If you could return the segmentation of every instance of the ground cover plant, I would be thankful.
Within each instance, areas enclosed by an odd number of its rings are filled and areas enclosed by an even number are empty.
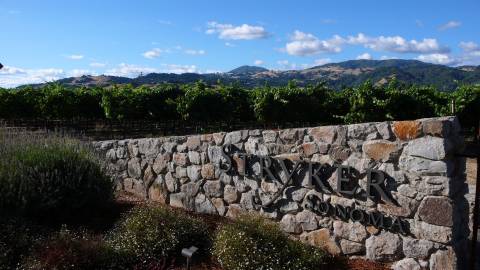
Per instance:
[[[186,215],[182,212],[173,210],[165,207],[147,207],[143,206],[135,208],[124,216],[115,227],[106,237],[106,244],[118,253],[131,259],[130,263],[145,266],[153,263],[155,264],[162,263],[161,259],[173,259],[180,256],[182,248],[187,248],[194,245],[200,249],[200,256],[208,254],[211,242],[211,237],[206,225],[200,220]]]
[[[224,268],[228,270],[269,269],[332,269],[334,259],[323,250],[289,239],[287,235],[279,228],[278,224],[258,216],[244,215],[232,223],[223,225],[219,230],[216,235],[213,248],[213,254]],[[338,264],[336,269],[341,269]]]

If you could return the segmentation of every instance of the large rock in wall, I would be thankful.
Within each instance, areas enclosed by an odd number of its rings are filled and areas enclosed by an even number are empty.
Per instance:
[[[248,130],[200,135],[94,142],[95,147],[104,154],[111,174],[117,182],[118,188],[134,194],[139,197],[202,213],[219,215],[234,218],[243,212],[255,212],[279,222],[281,228],[304,242],[322,247],[335,254],[355,255],[376,261],[395,262],[394,269],[448,269],[455,269],[457,264],[462,261],[468,234],[468,204],[464,198],[468,190],[464,181],[464,161],[454,155],[462,149],[463,139],[460,134],[460,128],[457,118],[451,117],[406,121],[373,123],[280,130]],[[271,181],[266,173],[261,177],[254,177],[262,174],[262,165],[252,157],[248,163],[243,156],[267,156],[300,163],[305,161],[333,166],[346,165],[357,173],[358,195],[368,184],[367,170],[379,170],[387,176],[384,187],[392,201],[375,201],[369,197],[358,199],[355,194],[348,196],[337,191],[338,174],[332,173],[324,183],[333,187],[331,191],[320,190],[308,180],[306,171],[296,170],[290,178],[288,169],[277,168],[279,181]],[[409,230],[399,234],[377,226],[329,215],[322,215],[307,206],[313,195],[332,205],[339,205],[348,209],[358,209],[357,213],[362,215],[374,211],[388,217],[400,218]]]

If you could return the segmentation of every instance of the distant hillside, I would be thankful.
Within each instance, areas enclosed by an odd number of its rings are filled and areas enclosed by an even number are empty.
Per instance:
[[[394,77],[406,84],[433,85],[442,90],[453,90],[458,84],[467,83],[480,83],[480,66],[473,66],[451,67],[426,63],[415,60],[406,60],[392,59],[390,60],[353,60],[337,63],[332,63],[301,70],[276,71],[254,66],[242,66],[225,73],[198,74],[194,73],[177,74],[153,73],[138,77],[134,79],[110,76],[84,76],[76,78],[68,78],[57,81],[63,84],[73,86],[105,86],[113,84],[119,84],[130,83],[134,85],[153,85],[166,82],[175,83],[190,83],[201,80],[213,85],[219,80],[225,83],[237,83],[243,86],[251,88],[268,84],[272,86],[285,85],[291,80],[296,80],[298,85],[314,84],[324,82],[331,87],[338,89],[355,86],[369,80],[376,84],[382,84]]]
[[[268,71],[268,69],[261,67],[244,65],[244,66],[239,67],[228,72],[226,73],[230,74],[234,74],[238,75],[245,74],[253,74]]]
[[[103,75],[98,76],[84,75],[85,76],[77,77],[73,77],[61,79],[56,82],[67,85],[78,85],[91,87],[92,86],[106,86],[114,84],[120,84],[131,83],[132,79],[124,77],[109,76]]]

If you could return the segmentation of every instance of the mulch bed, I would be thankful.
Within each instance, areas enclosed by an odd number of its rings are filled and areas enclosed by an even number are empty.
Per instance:
[[[343,262],[343,265],[338,267],[339,270],[385,270],[390,269],[388,264],[384,264],[370,261],[359,258],[354,258],[350,259],[346,257],[340,257],[339,261]],[[189,215],[200,219],[206,223],[212,232],[216,230],[221,225],[226,223],[233,222],[229,219],[224,217],[212,215],[201,214],[185,211]],[[129,209],[137,205],[143,205],[147,204],[158,205],[158,203],[150,203],[125,193],[119,193],[117,199],[117,203],[122,210]],[[214,258],[208,257],[210,258],[202,258],[201,261],[194,262],[191,270],[205,270],[209,269],[214,270],[224,270]],[[179,270],[185,270],[185,265],[180,262],[174,262],[172,266],[166,269]],[[332,268],[331,270],[336,270]]]

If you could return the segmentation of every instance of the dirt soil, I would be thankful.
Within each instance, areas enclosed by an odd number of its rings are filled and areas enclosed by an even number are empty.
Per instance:
[[[390,269],[389,265],[370,261],[359,258],[354,258],[350,259],[346,257],[341,257],[338,259],[344,263],[337,268],[331,268],[331,270],[385,270]],[[201,219],[206,223],[211,231],[215,231],[220,225],[227,223],[232,222],[230,219],[223,217],[211,215],[201,214],[186,211],[187,214]],[[155,204],[146,202],[131,195],[124,193],[119,193],[117,199],[117,201],[121,209],[127,209],[133,207],[134,205]],[[209,269],[216,270],[224,270],[214,258],[205,258],[200,261],[194,261],[191,270],[205,270]],[[178,270],[182,270],[186,269],[184,263],[176,262],[173,267],[169,267],[166,269]]]

